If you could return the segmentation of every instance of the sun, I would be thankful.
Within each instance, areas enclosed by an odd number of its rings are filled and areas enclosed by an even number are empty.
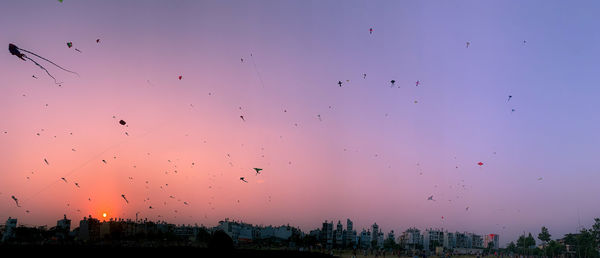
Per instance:
[[[107,213],[103,213],[102,215],[105,219],[107,217]]]

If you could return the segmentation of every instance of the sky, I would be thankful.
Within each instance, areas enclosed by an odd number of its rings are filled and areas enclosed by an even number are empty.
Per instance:
[[[352,219],[358,231],[376,222],[385,231],[401,232],[412,227],[499,234],[502,246],[526,231],[536,235],[545,225],[555,239],[592,224],[594,217],[600,217],[600,175],[597,161],[600,150],[600,116],[598,59],[600,48],[597,1],[115,1],[10,1],[0,9],[1,41],[35,53],[79,74],[73,75],[41,60],[59,84],[30,61],[22,61],[5,50],[0,56],[0,221],[16,216],[23,225],[52,225],[65,214],[77,223],[84,216],[115,218],[139,218],[212,226],[224,218],[265,225],[291,224],[307,231],[320,227],[323,221]],[[11,197],[19,199],[19,208]],[[253,168],[263,168],[258,175]]]

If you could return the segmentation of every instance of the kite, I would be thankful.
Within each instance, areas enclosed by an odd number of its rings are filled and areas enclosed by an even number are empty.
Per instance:
[[[416,82],[416,86],[419,86],[420,82],[418,79]]]
[[[476,163],[480,166],[484,166],[482,165],[485,163],[481,162]]]
[[[536,180],[540,181],[544,178],[540,177]]]
[[[63,0],[57,0],[61,3],[63,3]]]
[[[74,183],[77,188],[80,188],[79,184],[76,182]]]
[[[391,87],[394,87],[395,81],[396,80],[391,80],[390,83],[391,83]]]
[[[320,114],[317,115],[317,116],[320,122],[321,121],[322,121]]]
[[[36,79],[38,78],[34,75],[31,76]]]
[[[107,164],[106,160],[102,160],[103,163]]]
[[[75,74],[79,76],[77,73],[66,69],[49,60],[38,55],[34,53],[24,49],[22,49],[11,43],[10,45],[9,43],[9,52],[12,54],[25,61],[27,59],[31,61],[36,65],[46,72],[55,82],[55,84],[61,84],[57,82],[55,77],[51,75],[47,69],[31,58],[20,52],[22,51],[30,54],[50,63],[54,65],[62,70]]]
[[[184,201],[183,203],[186,205],[190,205],[188,203]]]
[[[18,202],[18,200],[14,195],[10,197],[16,202],[17,207],[21,207]]]
[[[244,177],[240,177],[240,180],[244,182],[248,183],[245,179]]]
[[[70,49],[73,45],[73,43],[71,42],[67,42],[68,49],[69,47]],[[81,51],[79,49],[75,48],[75,50],[81,53]]]
[[[254,168],[254,170],[255,170],[257,175],[261,173],[259,172],[264,169],[258,168]]]
[[[512,95],[509,95],[508,98],[507,102],[509,102],[512,97]]]
[[[123,193],[121,196],[126,202],[127,203],[129,203],[127,199]]]
[[[49,165],[48,161],[44,158],[44,162],[48,165]]]
[[[470,44],[470,42],[466,42],[466,48],[468,48]]]
[[[242,57],[241,60],[242,64],[244,61],[244,59]]]
[[[120,119],[119,124],[124,125],[127,123],[123,120],[121,120]]]
[[[515,110],[515,109],[511,109],[511,113],[516,111]]]
[[[374,33],[373,32],[373,28],[370,28],[369,31],[370,34]]]
[[[178,78],[179,78],[180,81],[182,78],[181,74]]]
[[[469,207],[466,207],[466,211],[470,210],[469,209]]]
[[[433,195],[432,195],[428,197],[427,200],[436,201],[433,199]]]
[[[524,40],[523,43],[526,44],[527,42],[528,41]]]
[[[61,177],[61,181],[62,180],[66,183],[68,183],[66,179],[63,177]]]
[[[367,74],[365,72],[363,75],[363,79],[366,79]]]
[[[342,82],[340,81],[338,81],[338,84],[341,88],[342,86]]]
[[[244,116],[242,115],[239,117],[245,122]]]
[[[153,209],[152,206],[149,206],[149,209]]]
[[[96,43],[99,43],[100,41],[100,39],[98,39],[97,38]]]

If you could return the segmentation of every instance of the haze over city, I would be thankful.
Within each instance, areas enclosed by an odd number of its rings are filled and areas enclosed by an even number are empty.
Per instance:
[[[53,224],[65,214],[76,221],[89,215],[98,218],[145,218],[176,223],[214,225],[225,218],[266,225],[294,225],[306,231],[320,227],[324,220],[353,220],[355,229],[369,228],[375,221],[383,231],[401,232],[410,227],[499,234],[502,247],[525,232],[537,232],[545,225],[558,237],[588,226],[600,215],[597,156],[600,152],[598,66],[600,39],[597,33],[599,2],[519,1],[68,1],[10,1],[0,9],[3,45],[14,44],[79,74],[71,74],[47,63],[41,63],[57,81],[27,59],[24,63],[5,49],[0,56],[2,76],[0,103],[0,221],[16,216],[23,225]]]

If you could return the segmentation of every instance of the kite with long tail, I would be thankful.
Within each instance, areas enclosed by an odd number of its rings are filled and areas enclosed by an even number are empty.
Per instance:
[[[25,52],[30,54],[41,59],[50,63],[64,71],[69,72],[75,74],[78,76],[80,75],[77,73],[64,68],[51,61],[32,52],[18,47],[15,45],[11,43],[10,45],[9,43],[9,52],[12,54],[25,61],[27,59],[31,61],[36,65],[46,72],[52,79],[54,79],[55,84],[59,84],[54,76],[50,74],[48,70],[37,62],[31,58],[20,52]]]

